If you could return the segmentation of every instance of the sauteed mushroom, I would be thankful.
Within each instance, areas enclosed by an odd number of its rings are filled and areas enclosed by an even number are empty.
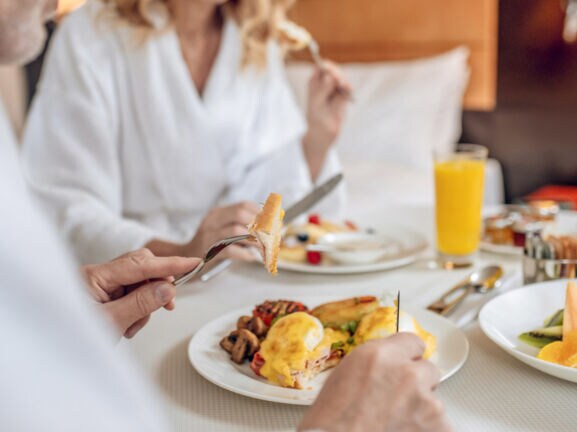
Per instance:
[[[256,335],[249,331],[250,330],[242,329],[238,331],[238,336],[234,345],[232,349],[231,356],[232,361],[238,364],[242,364],[245,358],[249,358],[253,356],[260,348],[260,343]]]

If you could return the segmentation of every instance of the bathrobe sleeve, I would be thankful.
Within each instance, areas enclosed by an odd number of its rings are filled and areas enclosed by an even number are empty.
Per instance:
[[[114,63],[113,51],[119,49],[89,37],[82,30],[84,24],[77,15],[64,22],[56,35],[48,55],[42,79],[30,113],[24,137],[23,164],[26,176],[33,191],[56,222],[61,233],[72,246],[82,263],[96,263],[141,247],[155,236],[148,227],[122,217],[122,176],[119,160],[119,121],[118,94],[112,74]],[[99,44],[86,50],[82,45]],[[84,56],[83,52],[90,52],[91,57]]]
[[[251,130],[251,144],[254,148],[256,156],[234,180],[228,198],[230,202],[238,201],[252,195],[257,202],[264,202],[269,192],[276,192],[282,195],[285,208],[301,198],[315,186],[311,180],[309,169],[302,147],[302,139],[307,129],[306,121],[296,101],[287,79],[284,63],[276,45],[272,44],[269,48],[269,61],[267,75],[259,96],[259,109]],[[345,203],[345,194],[344,185],[342,185],[312,210],[319,212],[326,216],[340,217]],[[331,148],[315,184],[320,184],[341,171],[341,166],[335,149]]]

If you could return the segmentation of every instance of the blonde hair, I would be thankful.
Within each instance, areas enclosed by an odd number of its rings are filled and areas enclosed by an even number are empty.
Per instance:
[[[282,39],[278,37],[278,24],[286,19],[286,12],[291,7],[295,0],[230,0],[219,7],[223,15],[230,17],[235,20],[240,29],[243,50],[242,59],[242,66],[253,65],[260,67],[266,66],[267,56],[267,43],[272,39],[276,39],[279,43],[284,54],[288,49]],[[116,18],[138,30],[141,39],[150,36],[154,33],[168,28],[172,23],[172,18],[167,6],[167,0],[99,0],[103,3],[111,7]]]

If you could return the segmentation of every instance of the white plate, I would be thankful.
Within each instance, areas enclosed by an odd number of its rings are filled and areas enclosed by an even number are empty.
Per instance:
[[[297,390],[277,386],[254,374],[247,363],[241,366],[237,365],[230,360],[229,355],[219,347],[220,340],[234,329],[239,316],[250,314],[253,307],[247,307],[224,315],[204,325],[191,339],[188,349],[189,360],[200,375],[215,384],[232,392],[257,399],[281,403],[299,405],[308,405],[312,404],[330,371],[323,372],[309,383],[309,389]],[[424,328],[437,337],[437,352],[429,359],[441,369],[442,380],[447,379],[459,370],[468,357],[469,345],[463,332],[450,321],[429,311],[407,307],[406,311],[413,315]],[[298,299],[309,307],[340,298],[324,298],[317,297]]]
[[[518,337],[521,333],[542,327],[546,318],[559,309],[564,308],[567,279],[529,285],[507,293],[492,300],[484,306],[479,315],[479,322],[484,332],[490,339],[507,352],[524,363],[546,373],[568,381],[577,382],[577,369],[567,367],[544,361],[535,357],[540,350],[520,341]]]
[[[393,269],[413,263],[428,246],[426,239],[420,234],[407,228],[400,226],[388,226],[390,227],[376,230],[377,234],[388,238],[399,245],[399,250],[397,254],[387,256],[380,260],[373,263],[361,264],[351,264],[347,265],[332,263],[323,263],[319,265],[312,265],[307,263],[293,262],[279,259],[278,265],[278,269],[305,273],[324,274],[350,274],[372,272]]]
[[[514,246],[512,245],[503,245],[495,244],[482,240],[480,243],[480,249],[486,252],[499,254],[512,255],[523,255],[523,247]]]

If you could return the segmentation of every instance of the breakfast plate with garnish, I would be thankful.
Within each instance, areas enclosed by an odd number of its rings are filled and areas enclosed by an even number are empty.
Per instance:
[[[200,375],[215,384],[232,392],[258,399],[287,404],[304,405],[312,404],[332,368],[345,356],[361,344],[372,339],[386,337],[395,333],[398,310],[395,305],[384,306],[382,301],[373,296],[360,296],[351,298],[319,297],[310,297],[287,300],[267,300],[260,304],[239,309],[212,320],[195,333],[188,346],[189,360]],[[399,317],[399,331],[412,331],[425,342],[426,350],[424,355],[440,369],[443,381],[459,370],[468,356],[469,345],[464,333],[449,320],[423,309],[402,305]]]
[[[526,286],[502,295],[492,300],[484,306],[479,315],[479,322],[485,334],[494,342],[509,354],[526,364],[545,373],[568,381],[577,382],[577,284],[567,280],[556,280]]]
[[[305,273],[326,274],[350,274],[388,270],[414,263],[427,248],[427,240],[420,234],[403,226],[391,225],[376,229],[359,227],[356,223],[349,221],[338,223],[316,214],[310,214],[306,223],[289,225],[285,230],[279,252],[278,269]]]

